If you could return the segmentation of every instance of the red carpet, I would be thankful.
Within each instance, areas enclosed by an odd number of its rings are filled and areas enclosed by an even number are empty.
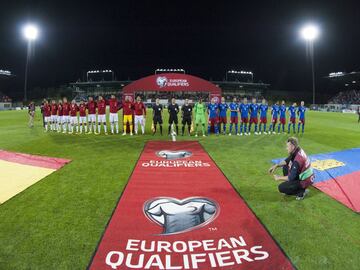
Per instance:
[[[279,247],[198,142],[148,142],[122,195],[90,264],[89,269],[225,269],[293,269],[293,266]]]

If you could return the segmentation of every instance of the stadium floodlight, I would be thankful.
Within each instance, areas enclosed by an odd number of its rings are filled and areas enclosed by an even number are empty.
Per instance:
[[[301,30],[301,35],[304,39],[308,41],[312,41],[316,39],[317,38],[319,34],[319,30],[317,26],[312,24],[307,24],[309,25],[305,25]]]
[[[225,79],[227,82],[228,78],[228,74],[242,74],[251,75],[251,80],[253,83],[253,72],[249,71],[239,70],[241,71],[233,70],[228,70],[225,75]]]
[[[309,49],[311,61],[312,71],[312,79],[313,97],[313,104],[315,104],[315,80],[314,61],[314,42],[318,37],[320,33],[319,29],[316,25],[312,24],[308,24],[301,28],[300,33],[301,37],[307,42],[307,46]]]
[[[0,75],[11,76],[11,71],[7,70],[4,70],[0,69]]]
[[[155,70],[155,74],[157,74],[159,71],[160,73],[167,72],[183,72],[181,73],[185,74],[185,70],[183,69],[178,69],[180,68],[172,69],[174,68],[170,69],[167,69],[159,68]]]
[[[352,81],[353,84],[357,83],[355,82],[357,81]]]
[[[23,34],[26,39],[30,41],[36,40],[38,36],[38,31],[39,33],[37,26],[33,24],[28,24],[23,27]]]
[[[39,31],[37,26],[29,23],[30,24],[26,24],[22,29],[22,33],[24,37],[27,41],[27,56],[25,69],[24,88],[24,101],[27,101],[27,85],[28,73],[28,69],[31,51],[31,47],[33,42],[38,38]]]

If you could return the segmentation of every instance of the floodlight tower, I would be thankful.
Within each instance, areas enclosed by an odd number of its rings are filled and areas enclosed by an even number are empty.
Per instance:
[[[314,61],[314,41],[318,38],[319,34],[319,30],[317,26],[312,24],[307,24],[300,30],[300,34],[302,38],[306,41],[307,47],[309,48],[310,58],[311,59],[312,75],[313,104],[315,104],[315,80]]]
[[[31,48],[31,47],[33,43],[37,39],[38,35],[38,31],[39,33],[37,26],[33,24],[28,24],[23,27],[22,32],[24,37],[27,41],[27,54],[25,70],[25,74],[24,91],[24,101],[27,101],[27,86],[28,68],[30,58]]]

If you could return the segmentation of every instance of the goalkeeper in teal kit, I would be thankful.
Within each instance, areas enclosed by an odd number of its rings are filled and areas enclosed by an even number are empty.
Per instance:
[[[205,132],[206,114],[206,106],[203,102],[201,98],[200,98],[198,103],[196,103],[194,107],[195,119],[195,137],[199,136],[198,135],[198,127],[200,123],[202,131],[202,136],[205,137]]]

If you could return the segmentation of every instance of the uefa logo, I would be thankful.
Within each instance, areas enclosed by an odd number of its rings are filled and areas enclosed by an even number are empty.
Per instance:
[[[157,197],[151,199],[144,203],[143,212],[148,219],[163,228],[161,235],[168,235],[188,232],[205,226],[215,220],[218,215],[219,215],[220,209],[219,205],[214,201],[208,198],[200,197],[191,197],[180,200],[176,198],[168,197]]]
[[[160,77],[157,77],[156,81],[157,85],[161,88],[166,86],[167,85],[167,81],[168,81],[166,77],[158,76]]]

